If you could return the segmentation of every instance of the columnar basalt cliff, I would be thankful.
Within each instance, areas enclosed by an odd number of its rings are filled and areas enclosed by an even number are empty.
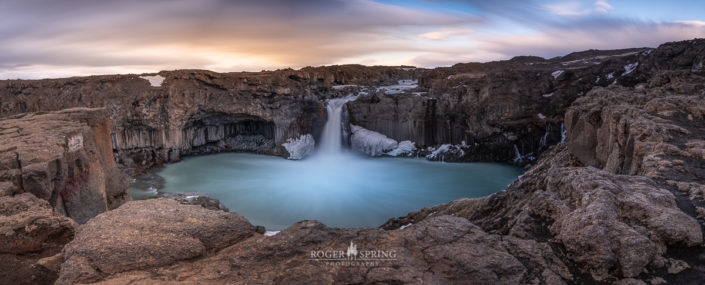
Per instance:
[[[60,252],[64,245],[73,239],[77,227],[76,222],[82,223],[99,214],[118,207],[130,197],[126,194],[131,179],[116,167],[109,137],[110,124],[107,112],[103,109],[74,108],[56,112],[46,113],[23,114],[0,120],[0,229],[0,255],[3,259],[0,272],[0,280],[8,284],[51,284],[56,277],[61,260]]]
[[[702,69],[702,40],[697,41],[666,44],[656,49],[643,48],[607,51],[590,50],[552,59],[525,56],[499,62],[458,64],[451,67],[428,70],[408,67],[369,67],[350,65],[250,73],[217,73],[197,70],[165,71],[150,76],[124,75],[29,81],[23,80],[0,81],[1,116],[31,111],[46,111],[79,106],[108,108],[112,122],[111,137],[118,164],[131,173],[137,173],[156,164],[179,160],[180,156],[225,151],[248,151],[288,156],[282,144],[290,139],[311,133],[317,141],[326,118],[325,99],[358,94],[358,99],[348,103],[345,113],[352,124],[380,133],[398,141],[410,140],[426,155],[445,143],[463,150],[428,157],[456,161],[500,161],[525,163],[536,157],[549,146],[561,141],[563,115],[570,104],[595,86],[621,85],[630,87],[647,81],[658,71],[682,69]],[[419,84],[407,89],[382,88],[416,78]]]
[[[546,60],[538,57],[519,57],[506,61],[483,63],[458,64],[448,68],[439,68],[420,74],[419,87],[414,94],[367,95],[349,104],[352,123],[384,134],[398,141],[411,140],[421,147],[435,146],[441,144],[467,145],[462,153],[445,155],[445,160],[466,161],[511,161],[520,156],[536,156],[548,146],[561,140],[561,124],[564,112],[571,103],[595,86],[607,86],[619,80],[625,72],[625,67],[647,58],[652,49],[631,49],[611,51],[588,51]]]
[[[3,143],[0,154],[0,196],[10,196],[22,193],[30,193],[39,198],[47,201],[59,212],[81,223],[109,209],[116,208],[128,199],[129,177],[117,168],[114,160],[111,143],[109,139],[110,121],[104,109],[74,108],[56,112],[24,114],[0,120],[0,139]]]
[[[199,154],[223,151],[248,151],[272,154],[287,155],[282,145],[286,140],[304,134],[311,134],[318,138],[327,117],[322,99],[346,95],[328,87],[338,84],[389,84],[399,79],[412,77],[416,71],[398,67],[366,67],[353,65],[253,73],[218,73],[196,70],[165,72],[149,76],[127,75],[101,76],[48,80],[9,80],[0,82],[0,117],[25,112],[47,111],[79,106],[92,107],[107,107],[111,121],[111,138],[118,164],[129,172],[139,172],[155,164],[179,160],[182,155]]]

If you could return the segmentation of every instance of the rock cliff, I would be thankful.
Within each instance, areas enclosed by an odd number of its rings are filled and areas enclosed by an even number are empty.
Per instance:
[[[349,103],[344,111],[350,123],[382,134],[397,141],[413,141],[421,155],[431,154],[444,144],[454,145],[456,151],[430,156],[431,160],[529,162],[553,144],[561,141],[563,115],[570,104],[595,86],[621,85],[630,87],[647,81],[659,72],[669,70],[703,70],[703,40],[664,44],[656,49],[645,48],[605,51],[590,50],[550,59],[524,56],[505,61],[485,63],[468,63],[430,70],[407,67],[368,67],[353,65],[256,72],[223,73],[195,70],[167,71],[149,75],[117,75],[45,80],[0,80],[0,117],[25,112],[48,111],[74,107],[106,107],[111,117],[111,139],[118,165],[133,175],[154,165],[179,160],[180,156],[225,151],[247,151],[289,156],[283,143],[310,134],[317,142],[326,119],[325,99],[357,94],[358,99]]]
[[[110,122],[104,109],[75,108],[56,112],[24,114],[14,116],[0,120],[0,222],[0,256],[3,260],[0,270],[0,280],[9,284],[51,284],[56,278],[61,259],[59,254],[65,244],[72,240],[77,227],[76,222],[82,223],[99,214],[119,206],[126,201],[130,178],[116,167],[109,138]]]
[[[246,151],[282,155],[287,155],[283,144],[289,139],[310,133],[318,140],[326,119],[326,113],[322,103],[326,98],[347,95],[343,92],[329,87],[340,84],[386,84],[414,76],[416,71],[397,67],[368,67],[352,65],[265,72],[217,73],[198,70],[164,71],[151,76],[128,75],[100,76],[44,80],[0,80],[0,117],[25,112],[48,111],[74,107],[106,107],[111,121],[110,135],[117,162],[122,168],[131,173],[137,173],[156,164],[179,160],[182,155],[200,154],[223,151]]]
[[[3,143],[0,149],[0,196],[10,196],[23,193],[30,193],[39,198],[47,201],[60,213],[82,223],[98,214],[117,207],[130,198],[126,193],[130,183],[129,177],[116,167],[110,139],[110,121],[104,109],[73,108],[55,112],[22,114],[0,120],[0,139]]]

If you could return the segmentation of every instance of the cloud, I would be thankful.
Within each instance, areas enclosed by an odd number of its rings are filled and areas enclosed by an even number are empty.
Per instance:
[[[705,25],[705,21],[691,20],[682,20],[678,21],[675,21],[675,23],[681,24],[689,26],[697,26],[704,27]]]
[[[465,27],[454,27],[450,28],[446,28],[436,31],[424,33],[418,36],[423,39],[434,40],[447,40],[453,37],[461,37],[468,38],[473,31],[472,29]]]
[[[471,61],[488,61],[529,54],[550,57],[591,48],[619,48],[639,46],[654,46],[662,42],[704,36],[704,22],[696,19],[661,23],[619,17],[611,5],[605,0],[575,0],[564,2],[497,0],[422,0],[422,6],[391,5],[370,0],[261,0],[255,1],[233,0],[133,0],[111,1],[77,0],[52,1],[34,0],[4,0],[0,8],[0,78],[21,77],[29,78],[130,72],[135,73],[184,68],[200,68],[218,71],[255,70],[346,63],[387,64],[408,64],[431,67]],[[467,7],[451,10],[447,7]]]
[[[598,0],[594,2],[595,11],[599,13],[604,14],[609,12],[609,10],[613,9],[613,5],[612,7],[606,0]]]
[[[542,9],[550,13],[555,15],[566,16],[584,16],[589,15],[594,13],[601,14],[606,14],[614,8],[605,0],[598,0],[594,2],[591,6],[583,1],[579,1],[565,1],[557,2],[541,5]]]
[[[299,1],[277,0],[244,1],[218,0],[187,1],[183,0],[167,1],[163,0],[143,1],[131,0],[107,2],[103,1],[69,0],[59,3],[33,0],[7,1],[0,10],[0,68],[7,69],[30,66],[86,66],[112,68],[131,66],[152,66],[156,68],[216,68],[222,71],[329,64],[345,57],[354,57],[376,52],[415,50],[408,41],[419,33],[413,29],[438,29],[482,22],[480,18],[466,13],[441,13],[384,4],[368,0],[305,0]]]
[[[505,36],[488,37],[480,40],[479,49],[496,51],[507,56],[526,55],[528,51],[532,51],[532,55],[547,57],[552,57],[590,48],[601,49],[613,49],[637,47],[655,47],[665,42],[705,37],[705,29],[697,25],[674,23],[625,22],[614,26],[600,26],[589,29],[569,28],[559,28],[545,31],[540,33],[509,37]]]
[[[543,5],[542,7],[549,13],[564,16],[574,16],[587,15],[592,11],[583,8],[581,3],[576,1],[572,1],[570,2],[562,2]]]

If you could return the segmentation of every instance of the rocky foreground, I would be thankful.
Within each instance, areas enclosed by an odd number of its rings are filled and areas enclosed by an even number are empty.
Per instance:
[[[302,221],[272,236],[235,213],[226,212],[216,200],[164,199],[125,202],[125,175],[116,167],[111,150],[125,151],[115,146],[114,130],[102,109],[74,109],[45,113],[24,114],[0,120],[0,232],[1,279],[13,284],[153,284],[157,283],[212,284],[405,284],[699,284],[705,280],[705,249],[703,242],[705,220],[705,40],[666,44],[654,50],[628,50],[640,63],[612,78],[613,82],[593,87],[583,95],[569,93],[577,99],[548,119],[564,123],[566,141],[546,148],[524,175],[506,189],[484,198],[459,200],[395,217],[379,228],[334,229],[314,221]],[[315,253],[321,251],[352,251],[359,257],[372,251],[388,259],[369,263],[327,263]],[[613,54],[584,52],[561,59],[568,65],[571,58],[580,58],[582,73],[586,70],[585,57],[623,59],[623,51]],[[476,80],[470,75],[449,74],[451,70],[437,70],[422,76],[419,85],[424,86],[429,78]],[[362,101],[349,103],[349,111],[388,100],[380,94],[367,94]],[[364,121],[352,112],[351,122],[363,125]],[[552,80],[579,72],[565,70]],[[537,58],[519,59],[513,63],[535,62]],[[574,78],[575,83],[587,80],[587,76]],[[53,81],[39,81],[26,84],[48,84]],[[135,108],[150,116],[150,110]],[[453,68],[478,68],[460,65]]]

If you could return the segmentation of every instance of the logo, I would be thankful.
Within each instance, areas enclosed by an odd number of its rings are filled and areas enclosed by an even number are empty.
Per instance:
[[[377,266],[384,262],[392,262],[397,260],[397,254],[396,250],[386,250],[376,249],[368,250],[358,249],[357,245],[350,241],[350,243],[346,250],[314,250],[310,252],[309,260],[321,263],[328,266],[358,266],[362,267],[367,266]]]

